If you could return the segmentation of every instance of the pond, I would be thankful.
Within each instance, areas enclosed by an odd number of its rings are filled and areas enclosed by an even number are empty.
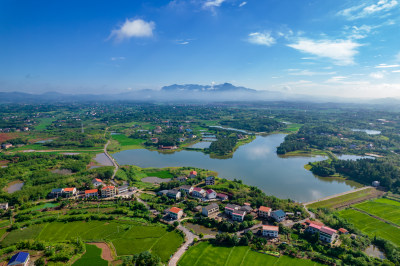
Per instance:
[[[202,142],[198,142],[192,145],[188,146],[188,148],[193,148],[202,149],[209,148],[212,142],[210,141],[200,141]]]
[[[369,135],[377,135],[381,134],[381,131],[375,130],[359,129],[352,129],[352,131],[357,132],[364,132],[368,134]]]
[[[10,194],[15,192],[21,190],[24,184],[22,181],[15,181],[11,182],[8,186],[7,189],[6,189],[9,194],[10,192]]]
[[[375,157],[369,156],[352,155],[346,154],[342,154],[340,155],[336,155],[337,158],[341,160],[351,160],[364,159],[368,158],[369,159],[375,159]]]
[[[157,151],[150,151],[145,149],[125,150],[112,155],[120,165],[135,165],[146,168],[151,167],[155,167],[159,168],[185,166],[202,168],[212,170],[218,172],[219,177],[230,179],[241,179],[245,184],[249,185],[256,186],[262,190],[268,195],[272,195],[282,198],[289,198],[301,202],[306,202],[350,190],[356,187],[356,184],[342,179],[329,179],[317,177],[303,167],[309,162],[324,160],[325,156],[305,157],[296,157],[280,158],[276,153],[276,147],[284,141],[285,134],[274,134],[267,136],[257,136],[255,140],[248,144],[239,147],[231,158],[226,159],[216,158],[212,158],[208,155],[198,151],[191,151],[185,150],[173,153],[161,153]]]
[[[380,250],[379,248],[373,245],[370,245],[364,252],[368,255],[373,257],[382,259],[386,259],[385,253]]]

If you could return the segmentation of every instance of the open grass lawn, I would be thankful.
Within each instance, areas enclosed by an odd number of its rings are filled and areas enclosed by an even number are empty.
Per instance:
[[[344,209],[346,210],[339,211],[338,214],[352,223],[360,230],[371,237],[378,236],[394,243],[395,245],[400,246],[400,229],[396,227],[374,218],[368,215],[353,209]]]
[[[169,171],[165,170],[161,171],[155,172],[150,172],[146,173],[147,176],[158,177],[163,179],[174,178],[174,177]]]
[[[363,197],[367,197],[370,195],[374,192],[374,188],[369,188],[344,195],[330,199],[322,201],[317,202],[309,205],[306,207],[313,208],[333,208],[336,206],[344,205],[348,202],[350,203],[358,199],[365,198]]]
[[[379,217],[383,219],[391,222],[400,226],[400,202],[395,201],[387,199],[376,199],[376,200],[364,202],[356,205],[353,205],[354,207]]]
[[[101,249],[94,245],[90,245],[86,244],[86,251],[84,255],[72,265],[77,266],[85,266],[92,265],[107,266],[108,262],[107,261],[102,259],[101,256]]]
[[[113,139],[118,141],[119,142],[121,146],[140,146],[146,141],[141,139],[136,139],[130,138],[125,135],[121,134],[116,134],[118,135],[112,135],[112,137]]]
[[[0,228],[3,227],[10,225],[10,220],[8,219],[4,220],[0,220]]]
[[[35,225],[22,230],[17,230],[13,231],[1,242],[8,245],[16,243],[20,240],[34,239],[38,239],[51,242],[55,242],[72,239],[79,237],[85,241],[100,241],[107,240],[112,242],[116,249],[117,255],[132,255],[146,250],[150,250],[159,256],[164,262],[168,261],[169,257],[174,253],[183,242],[183,238],[174,231],[168,232],[165,226],[159,225],[142,225],[134,222],[100,221],[82,222],[74,222],[64,223],[56,222],[39,225]]]
[[[189,266],[212,265],[216,266],[223,265],[246,265],[250,266],[261,265],[322,265],[318,263],[308,260],[297,259],[286,256],[281,256],[280,258],[252,251],[248,246],[229,247],[214,246],[207,242],[202,242],[192,247],[186,252],[178,263],[179,266]]]
[[[40,119],[39,120],[39,124],[36,126],[35,127],[36,130],[45,130],[47,127],[48,126],[52,124],[52,122],[56,120],[55,118],[42,118]]]

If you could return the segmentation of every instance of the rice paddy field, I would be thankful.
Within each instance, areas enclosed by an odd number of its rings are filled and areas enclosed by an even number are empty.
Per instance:
[[[395,245],[400,246],[400,228],[396,226],[392,225],[381,220],[381,219],[386,220],[384,217],[386,217],[388,222],[390,218],[394,224],[396,220],[398,224],[398,215],[399,215],[397,211],[399,206],[394,205],[397,203],[388,202],[388,199],[380,199],[355,205],[354,207],[361,209],[366,212],[379,217],[380,219],[375,218],[371,216],[356,209],[346,209],[338,212],[339,215],[347,220],[352,223],[360,230],[371,237],[377,236],[393,242]]]
[[[310,260],[297,259],[286,256],[282,256],[278,258],[273,256],[260,253],[253,251],[247,246],[230,247],[216,246],[213,245],[208,242],[202,242],[190,248],[184,255],[178,263],[179,266],[201,266],[212,265],[216,266],[225,265],[238,265],[250,266],[261,265],[275,265],[279,266],[292,265],[322,265],[318,263]]]
[[[86,266],[90,265],[103,266],[107,266],[108,262],[107,261],[102,259],[101,256],[101,249],[94,245],[90,245],[86,244],[86,250],[85,254],[81,255],[83,256],[71,265],[76,266]]]
[[[358,201],[363,199],[367,199],[368,197],[372,197],[374,193],[376,190],[373,188],[369,188],[367,189],[366,189],[347,194],[337,197],[322,201],[316,202],[307,206],[307,207],[312,208],[334,208],[338,207]]]
[[[16,243],[21,240],[36,239],[52,242],[57,242],[75,239],[78,237],[85,241],[108,241],[112,242],[116,250],[117,256],[128,255],[132,255],[143,251],[148,250],[158,255],[165,263],[178,248],[183,243],[183,237],[174,231],[167,231],[166,227],[162,225],[144,225],[132,222],[102,221],[96,221],[84,222],[80,221],[78,222],[71,222],[65,223],[57,222],[35,225],[22,229],[15,230],[10,232],[1,243],[6,246]]]
[[[116,135],[112,135],[112,139],[118,141],[121,146],[137,146],[142,147],[141,145],[146,141],[141,139],[136,139],[130,138],[125,135],[121,134],[114,134]]]

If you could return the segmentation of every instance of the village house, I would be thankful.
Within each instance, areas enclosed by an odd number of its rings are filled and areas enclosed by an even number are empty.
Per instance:
[[[190,178],[194,178],[197,177],[197,171],[191,171],[189,175]]]
[[[280,210],[275,210],[277,211],[272,211],[271,213],[271,217],[277,221],[277,222],[281,222],[281,221],[285,220],[286,216],[286,213],[284,211]]]
[[[168,214],[171,219],[178,220],[182,217],[183,213],[183,210],[179,208],[175,207],[171,207],[168,213]]]
[[[217,195],[216,195],[218,199],[222,200],[220,201],[228,200],[228,196],[222,193],[217,193]]]
[[[203,189],[199,187],[194,187],[192,192],[192,196],[195,197],[204,198],[206,195],[206,191]]]
[[[191,194],[193,190],[193,186],[188,185],[184,185],[180,187],[180,189],[181,191],[187,193],[185,194],[189,195]]]
[[[8,203],[0,203],[0,209],[7,210],[9,207]]]
[[[1,147],[3,149],[7,149],[12,147],[13,145],[10,143],[4,143],[6,144],[2,144]]]
[[[242,210],[234,210],[232,213],[232,219],[233,221],[237,221],[241,222],[243,221],[246,214],[246,211]]]
[[[70,187],[72,188],[64,188],[64,193],[66,197],[71,197],[76,195],[77,193],[77,189],[74,187]]]
[[[206,191],[207,195],[207,198],[210,199],[215,199],[217,196],[217,194],[214,190],[210,189]]]
[[[178,178],[177,176],[177,181],[180,182],[186,182],[187,181],[187,177],[185,176],[179,176]]]
[[[17,254],[13,255],[7,265],[8,266],[26,266],[30,264],[30,257],[29,253],[25,252],[18,252]]]
[[[279,230],[279,226],[262,225],[262,235],[267,237],[276,238],[278,237]]]
[[[268,218],[270,216],[271,212],[271,208],[263,206],[260,206],[258,210],[258,216],[262,218]]]
[[[92,180],[92,183],[94,187],[98,187],[104,185],[103,181],[101,179],[95,178]]]
[[[116,195],[117,194],[117,190],[115,186],[106,186],[101,189],[101,197],[104,198],[112,197]]]
[[[176,145],[172,146],[169,146],[159,145],[159,149],[166,150],[173,150],[177,149],[177,146]]]
[[[348,230],[347,230],[343,228],[339,228],[338,231],[340,234],[349,234]]]
[[[219,212],[219,208],[218,204],[214,203],[211,204],[202,208],[202,214],[207,217],[208,217],[212,214]]]
[[[178,190],[172,189],[174,190],[168,190],[167,195],[167,197],[172,198],[177,200],[180,199],[181,195],[181,192]]]
[[[64,190],[63,188],[54,188],[56,189],[51,189],[53,190],[49,193],[49,197],[52,198],[57,198],[63,196]]]
[[[167,195],[168,194],[168,190],[160,190],[162,191],[158,191],[157,194],[159,196]]]
[[[248,213],[252,212],[253,210],[249,204],[248,206],[245,202],[244,206],[241,207],[240,210],[245,211]]]
[[[230,216],[231,216],[233,212],[240,209],[240,206],[233,204],[227,204],[225,208],[225,213]]]
[[[208,176],[207,178],[206,176],[206,180],[205,182],[207,186],[215,185],[215,177],[213,176]]]
[[[311,223],[307,228],[306,231],[312,234],[319,233],[319,238],[320,240],[325,242],[330,243],[334,240],[337,234],[337,231],[331,228],[326,226],[322,226],[315,223]]]
[[[98,197],[98,189],[92,189],[90,190],[85,190],[85,197],[87,198],[94,197]]]

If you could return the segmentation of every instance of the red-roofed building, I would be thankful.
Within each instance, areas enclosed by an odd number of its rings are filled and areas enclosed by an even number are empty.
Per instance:
[[[191,171],[189,176],[190,178],[194,178],[197,177],[197,171]]]
[[[348,234],[349,233],[348,230],[347,230],[343,228],[340,228],[338,229],[339,233],[344,234]]]
[[[96,187],[98,187],[104,185],[104,183],[101,179],[95,178],[92,180],[92,184]]]
[[[222,193],[217,193],[216,197],[217,195],[217,199],[218,198],[223,201],[224,200],[228,200],[228,196]]]
[[[101,197],[104,198],[112,197],[116,195],[117,194],[117,190],[115,186],[106,186],[101,189]]]
[[[194,187],[192,192],[192,196],[195,197],[197,197],[202,198],[206,196],[206,191],[203,189],[199,187]]]
[[[319,234],[319,238],[320,240],[325,242],[330,243],[334,240],[337,235],[337,231],[336,230],[326,226],[322,225],[319,224],[322,224],[318,222],[318,224],[317,224],[312,221],[311,222],[306,230],[306,232],[312,233],[313,234],[318,232]]]
[[[87,198],[94,197],[98,197],[98,189],[92,189],[90,190],[85,190],[85,197]]]
[[[263,225],[262,228],[262,235],[267,237],[271,237],[275,238],[278,237],[279,227],[280,226],[273,226],[267,225]]]
[[[182,217],[183,213],[183,210],[179,208],[175,207],[172,207],[169,211],[169,213],[168,214],[171,219],[178,220]]]
[[[72,188],[64,188],[64,194],[68,197],[70,197],[76,195],[77,191],[75,187],[70,187]]]
[[[324,223],[317,221],[312,221],[308,219],[304,222],[309,225],[312,224],[322,226],[324,226]]]
[[[269,217],[271,212],[271,208],[263,206],[260,206],[258,212],[259,217],[261,217],[265,218]]]
[[[215,199],[217,196],[216,192],[212,189],[208,189],[206,192],[207,194],[207,198],[210,199]]]

